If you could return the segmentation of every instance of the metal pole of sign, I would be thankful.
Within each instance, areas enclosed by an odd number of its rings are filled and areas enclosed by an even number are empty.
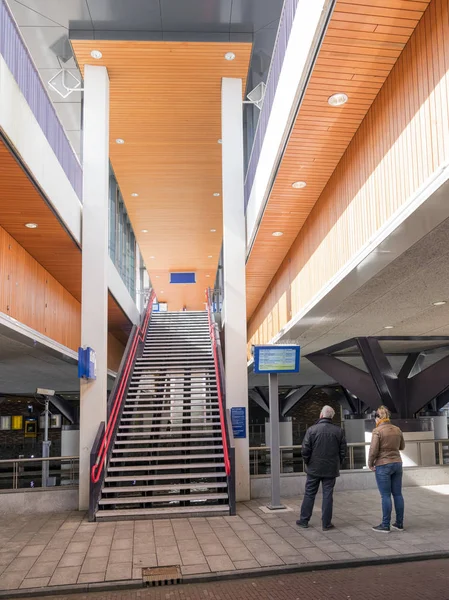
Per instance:
[[[269,509],[274,510],[284,509],[286,507],[281,504],[280,497],[280,446],[279,423],[279,409],[278,386],[278,373],[269,373],[269,392],[270,414],[270,446],[271,468],[271,502],[268,506]]]
[[[50,455],[50,449],[51,441],[48,440],[49,414],[49,399],[50,398],[46,397],[45,402],[45,413],[44,411],[45,419],[44,440],[42,446],[42,457],[47,459]],[[45,460],[46,461],[42,461],[42,487],[48,487],[49,465],[49,461]]]

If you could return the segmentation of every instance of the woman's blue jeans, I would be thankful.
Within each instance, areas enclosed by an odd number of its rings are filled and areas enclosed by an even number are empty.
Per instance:
[[[402,493],[402,476],[403,474],[402,463],[397,462],[388,464],[377,466],[375,472],[377,485],[382,499],[382,510],[383,514],[382,525],[386,527],[390,527],[392,504],[391,496],[393,496],[394,504],[396,515],[396,522],[399,526],[403,526],[404,514],[404,501]]]

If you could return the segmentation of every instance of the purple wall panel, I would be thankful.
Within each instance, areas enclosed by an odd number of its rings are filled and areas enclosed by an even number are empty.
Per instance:
[[[13,75],[21,91],[24,96],[78,197],[82,199],[82,169],[70,144],[53,106],[27,49],[16,26],[15,22],[4,0],[0,0],[0,52]]]
[[[254,181],[256,171],[270,115],[288,43],[299,0],[285,0],[280,22],[275,48],[273,54],[266,85],[265,96],[256,132],[247,171],[245,183],[245,210],[248,203]]]

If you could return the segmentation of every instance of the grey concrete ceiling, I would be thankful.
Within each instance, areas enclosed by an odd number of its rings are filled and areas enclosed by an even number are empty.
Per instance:
[[[253,41],[253,52],[248,81],[249,90],[262,81],[266,81],[281,11],[284,0],[6,0],[10,7],[37,68],[53,102],[58,115],[77,156],[81,161],[81,107],[82,93],[74,92],[65,100],[47,86],[47,82],[63,67],[68,69],[81,81],[81,76],[71,55],[69,31],[75,36],[90,39],[105,38],[167,40],[213,41]],[[250,113],[255,111],[248,107]]]
[[[79,392],[79,383],[76,358],[66,356],[59,352],[49,349],[27,337],[21,336],[1,325],[0,332],[0,395],[13,394],[34,394],[37,387],[56,390],[58,392]],[[108,377],[108,386],[112,387],[113,379]]]

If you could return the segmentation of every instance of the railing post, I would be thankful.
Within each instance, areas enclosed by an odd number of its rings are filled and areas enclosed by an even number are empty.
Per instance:
[[[350,467],[350,470],[354,470],[354,448],[353,446],[349,446]]]
[[[439,457],[439,464],[441,467],[444,463],[443,450],[443,444],[440,440],[438,443]]]

